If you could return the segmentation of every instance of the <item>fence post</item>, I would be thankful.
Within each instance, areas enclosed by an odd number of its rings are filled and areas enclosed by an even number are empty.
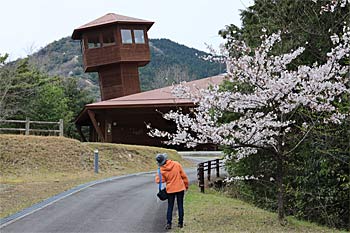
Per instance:
[[[204,165],[203,163],[199,163],[198,165],[197,174],[199,180],[199,184],[200,190],[203,194],[204,192]]]
[[[207,174],[208,178],[208,181],[210,181],[211,175],[211,161],[208,161],[208,176]]]
[[[60,119],[59,122],[59,136],[63,137],[63,119]]]
[[[98,149],[95,149],[94,152],[94,169],[95,173],[98,173],[99,171],[98,172],[99,168],[99,153]]]
[[[25,128],[25,135],[29,135],[30,127],[30,121],[28,117],[26,117]]]
[[[220,169],[220,160],[218,159],[216,159],[216,176],[219,177],[220,177],[220,173],[219,175]]]

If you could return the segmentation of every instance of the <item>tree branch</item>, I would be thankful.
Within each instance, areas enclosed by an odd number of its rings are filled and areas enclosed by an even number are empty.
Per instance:
[[[312,127],[310,127],[308,131],[304,134],[303,138],[290,150],[287,152],[283,154],[286,155],[287,155],[291,153],[295,150],[297,149],[297,148],[304,140],[309,133],[314,127],[313,125]]]

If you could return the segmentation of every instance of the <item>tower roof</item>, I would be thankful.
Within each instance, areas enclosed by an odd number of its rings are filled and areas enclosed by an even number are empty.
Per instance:
[[[75,29],[72,35],[73,40],[74,39],[81,39],[81,32],[88,29],[99,27],[112,24],[143,24],[148,26],[148,29],[152,26],[154,22],[146,20],[131,17],[120,15],[113,13],[109,13],[105,15],[94,20]]]

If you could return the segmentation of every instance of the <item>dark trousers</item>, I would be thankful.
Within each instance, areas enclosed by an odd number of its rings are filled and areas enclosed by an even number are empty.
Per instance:
[[[171,224],[172,222],[172,216],[175,199],[175,197],[176,197],[178,208],[178,218],[179,216],[178,222],[179,224],[183,224],[184,211],[183,204],[184,195],[184,191],[180,191],[182,192],[172,193],[168,193],[168,200],[167,219],[167,224]]]

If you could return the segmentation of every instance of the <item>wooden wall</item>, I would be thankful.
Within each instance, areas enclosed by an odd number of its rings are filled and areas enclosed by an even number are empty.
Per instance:
[[[146,124],[150,124],[154,128],[160,129],[169,132],[176,132],[176,126],[174,122],[165,120],[161,114],[170,111],[171,109],[176,110],[177,106],[171,107],[155,107],[149,107],[129,109],[109,109],[93,110],[96,114],[96,118],[100,125],[101,129],[103,132],[104,141],[110,143],[130,144],[162,147],[175,149],[178,150],[216,150],[218,149],[217,145],[211,144],[205,144],[199,145],[194,148],[187,148],[183,145],[167,145],[161,142],[167,138],[152,137],[148,136],[149,128],[148,130]],[[90,129],[95,132],[90,135],[89,141],[99,141],[100,139],[91,125]],[[188,107],[182,107],[183,110],[188,110]],[[108,129],[108,125],[110,125],[110,132]]]
[[[154,127],[160,128],[165,130],[172,131],[176,129],[174,123],[165,120],[159,112],[157,112],[156,108],[138,108],[136,109],[108,109],[94,110],[96,119],[99,124],[104,135],[105,142],[114,143],[134,144],[139,145],[160,146],[164,146],[161,142],[161,138],[154,138],[147,135],[148,130],[146,124],[150,124]],[[96,141],[97,137],[96,133],[90,135],[90,141]],[[170,107],[161,111],[169,111]],[[109,124],[111,127],[111,131],[108,131]]]
[[[102,101],[115,98],[140,92],[140,85],[138,67],[146,65],[150,60],[150,52],[147,34],[147,25],[142,25],[127,24],[123,25],[106,26],[101,28],[93,28],[83,33],[83,53],[84,67],[86,72],[99,72],[99,81]],[[143,30],[144,34],[145,44],[139,44],[135,43],[127,44],[123,44],[120,29],[130,29],[133,36],[134,34],[134,30]],[[109,34],[105,32],[110,32],[114,38],[114,44],[109,43],[104,46],[103,41],[103,34]],[[94,41],[99,41],[99,47],[91,48],[88,47],[88,38],[94,38]]]
[[[98,71],[98,67],[110,64],[113,64],[121,62],[136,62],[139,66],[143,66],[147,64],[150,60],[150,52],[148,39],[147,32],[147,26],[143,25],[119,25],[112,27],[104,27],[99,29],[89,30],[83,34],[83,59],[85,72],[94,72]],[[121,40],[120,29],[140,29],[144,30],[145,40],[145,44],[122,44]],[[115,44],[96,48],[88,48],[87,38],[92,35],[99,36],[101,44],[102,42],[102,33],[107,30],[112,30],[114,35],[115,40]]]
[[[99,68],[99,80],[101,95],[101,100],[106,100],[140,92],[140,84],[137,64],[133,63],[121,63],[112,65]]]

